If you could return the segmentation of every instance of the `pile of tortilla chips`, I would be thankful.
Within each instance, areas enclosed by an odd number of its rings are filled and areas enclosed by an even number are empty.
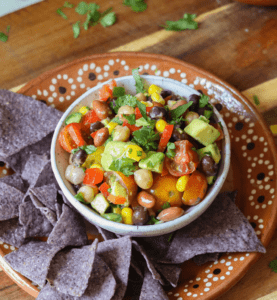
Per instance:
[[[82,216],[71,207],[68,201],[59,189],[51,168],[49,153],[53,131],[62,113],[31,98],[0,89],[0,159],[14,170],[15,174],[0,179],[0,240],[20,249],[6,255],[5,260],[16,270],[40,287],[41,291],[37,299],[42,300],[88,299],[115,300],[123,299],[126,293],[131,293],[133,299],[148,300],[152,298],[158,299],[169,299],[161,286],[177,286],[183,262],[192,258],[198,264],[216,260],[221,252],[266,252],[264,248],[247,220],[234,203],[235,193],[221,193],[206,212],[192,223],[174,233],[152,238],[135,238],[118,236],[101,228],[97,228],[105,241],[99,242],[97,238],[93,241],[88,239],[87,232],[89,228]],[[46,241],[40,241],[39,237],[48,237]]]

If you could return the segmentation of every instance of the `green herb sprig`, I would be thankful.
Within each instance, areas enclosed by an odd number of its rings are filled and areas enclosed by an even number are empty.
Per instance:
[[[166,25],[161,25],[159,26],[164,27],[165,30],[172,31],[179,31],[188,30],[186,29],[194,30],[198,28],[198,23],[193,19],[197,18],[195,14],[186,14],[188,13],[184,14],[183,18],[182,18],[177,21],[166,21]]]

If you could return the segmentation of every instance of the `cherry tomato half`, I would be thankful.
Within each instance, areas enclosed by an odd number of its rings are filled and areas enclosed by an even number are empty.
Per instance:
[[[197,154],[196,151],[192,150],[194,146],[187,140],[182,140],[174,143],[176,147],[175,150],[176,154],[174,158],[170,158],[166,157],[165,160],[166,166],[170,174],[174,176],[182,176],[184,175],[193,173],[196,169],[199,163],[199,159]]]

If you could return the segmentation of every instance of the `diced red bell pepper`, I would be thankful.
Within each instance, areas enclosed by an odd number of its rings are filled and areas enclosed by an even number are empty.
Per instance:
[[[115,80],[111,80],[111,82],[109,84],[110,87],[113,91],[113,88],[117,86],[117,84]]]
[[[59,138],[59,142],[62,147],[65,151],[70,152],[74,149],[78,147],[80,147],[86,145],[86,141],[84,139],[82,135],[82,125],[79,123],[71,123],[66,126],[60,133]]]
[[[94,186],[102,182],[104,177],[104,171],[98,168],[88,168],[90,169],[86,169],[85,173],[85,177],[83,181],[83,184],[88,185],[93,187]]]
[[[158,148],[158,152],[164,152],[164,150],[165,150],[168,143],[172,135],[174,129],[174,125],[166,125],[166,126],[162,134],[159,144]]]
[[[108,84],[106,84],[101,88],[103,89],[99,90],[99,100],[102,101],[106,101],[110,98],[112,97],[113,93],[113,88],[117,86],[116,82],[117,81],[113,80]]]
[[[124,121],[122,126],[125,126],[129,128],[131,132],[137,131],[138,130],[142,128],[143,127],[138,127],[134,125],[130,125],[127,121]]]
[[[108,200],[114,204],[124,204],[126,202],[126,198],[125,198],[121,196],[115,196],[111,194],[107,197]]]
[[[93,132],[89,135],[93,138],[95,138],[97,131]]]
[[[136,107],[135,110],[135,115],[136,119],[138,119],[142,118],[142,115],[138,107]],[[146,111],[147,115],[148,115],[152,108],[153,107],[146,107]]]
[[[108,190],[110,187],[105,181],[104,184],[103,182],[99,188],[100,191],[104,196],[106,199],[110,194]]]

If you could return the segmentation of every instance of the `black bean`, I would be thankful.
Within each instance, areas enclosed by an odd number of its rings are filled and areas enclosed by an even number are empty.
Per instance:
[[[172,91],[167,89],[164,89],[161,93],[161,95],[164,99],[169,96],[172,95]]]
[[[75,192],[77,193],[80,188],[81,188],[81,184],[75,185],[72,184],[72,186]]]
[[[188,135],[184,132],[183,133],[180,129],[176,128],[175,130],[174,128],[172,135],[172,139],[174,142],[177,141],[184,140],[188,139]]]
[[[199,93],[203,95],[204,94],[202,90],[198,89],[200,90],[197,90]]]
[[[201,160],[199,165],[199,169],[207,176],[215,176],[217,174],[218,168],[218,164],[216,164],[214,160],[211,156],[207,155],[205,155]]]
[[[134,225],[143,225],[147,223],[149,218],[148,212],[147,208],[140,206],[139,206],[135,208],[133,213],[132,220]]]
[[[150,118],[154,120],[162,119],[162,118],[166,117],[167,113],[166,109],[162,107],[155,106],[150,110],[149,114]]]
[[[79,149],[78,151],[73,154],[72,159],[72,164],[75,166],[79,167],[85,162],[87,157],[87,153],[82,149]]]
[[[189,108],[190,112],[191,111],[197,112],[197,111],[199,107],[199,102],[200,96],[195,94],[193,94],[189,96],[189,101],[192,101],[193,103]]]
[[[92,133],[104,127],[105,127],[104,124],[99,121],[95,121],[97,122],[91,124],[90,127],[90,133]]]

